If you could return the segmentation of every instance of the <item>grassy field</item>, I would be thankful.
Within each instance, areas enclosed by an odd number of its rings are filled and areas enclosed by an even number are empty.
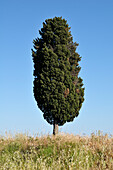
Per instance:
[[[113,137],[108,137],[108,135],[103,135],[99,133],[100,134],[96,135],[93,134],[89,137],[84,136],[84,137],[65,134],[60,134],[54,137],[54,136],[47,135],[49,136],[35,137],[30,137],[25,135],[19,134],[14,137],[0,137],[0,170],[55,170],[113,170]]]

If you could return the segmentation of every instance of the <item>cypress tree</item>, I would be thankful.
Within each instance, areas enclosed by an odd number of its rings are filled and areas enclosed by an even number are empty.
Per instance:
[[[83,80],[78,75],[81,68],[78,63],[81,59],[80,55],[76,51],[78,44],[73,42],[73,38],[71,34],[69,25],[68,25],[66,20],[61,17],[55,17],[52,19],[47,19],[43,22],[43,26],[39,32],[40,38],[33,39],[33,45],[34,49],[32,49],[32,54],[34,65],[34,85],[33,90],[35,99],[39,108],[43,112],[43,116],[49,124],[53,125],[53,134],[58,133],[58,126],[62,126],[67,122],[73,121],[75,117],[79,116],[79,111],[81,107],[84,100],[84,95]]]

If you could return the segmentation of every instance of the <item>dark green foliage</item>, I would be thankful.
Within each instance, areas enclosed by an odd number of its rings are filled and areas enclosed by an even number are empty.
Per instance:
[[[59,125],[63,125],[67,122],[73,121],[74,118],[78,116],[81,107],[84,100],[84,90],[82,80],[78,75],[80,70],[78,63],[81,59],[80,55],[76,51],[78,44],[73,42],[73,39],[70,31],[70,27],[68,25],[66,20],[61,17],[56,17],[52,19],[47,19],[43,24],[43,28],[39,32],[41,37],[36,39],[33,41],[34,45],[34,50],[32,50],[32,54],[34,65],[34,96],[37,102],[38,106],[43,113],[44,119],[46,119],[48,123],[53,124],[55,123]]]

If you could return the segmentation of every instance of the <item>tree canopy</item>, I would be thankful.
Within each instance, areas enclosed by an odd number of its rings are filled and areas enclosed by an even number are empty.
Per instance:
[[[50,124],[58,124],[59,126],[63,125],[67,122],[73,121],[75,117],[79,116],[79,111],[81,107],[84,100],[84,95],[83,80],[78,75],[81,68],[78,63],[81,59],[80,55],[76,51],[78,44],[75,42],[73,42],[73,38],[71,34],[70,28],[66,20],[61,17],[55,17],[52,19],[47,19],[43,22],[43,26],[39,32],[40,37],[33,40],[34,48],[32,50],[32,54],[34,65],[34,89],[33,87],[34,96],[38,106],[43,113],[44,119]]]

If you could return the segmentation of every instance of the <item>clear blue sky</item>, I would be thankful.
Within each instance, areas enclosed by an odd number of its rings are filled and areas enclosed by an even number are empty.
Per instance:
[[[113,134],[113,0],[59,0],[55,1],[51,0],[45,0],[41,1],[37,0],[17,0],[19,1],[11,0],[0,1],[0,134],[2,134],[6,131],[13,133],[28,132],[32,134],[35,133],[52,134],[52,126],[47,123],[43,118],[42,113],[37,106],[33,96],[33,64],[31,54],[31,49],[33,46],[32,40],[39,36],[38,31],[42,26],[43,21],[48,18],[52,18],[56,16],[61,16],[66,19],[71,28],[71,32],[75,41],[79,43],[78,51],[82,58],[80,65],[82,68],[80,75],[83,79],[85,88],[85,101],[80,112],[80,114],[73,122],[64,124],[66,125],[60,127],[60,131],[63,132],[77,134],[88,134],[100,130],[106,133]]]

